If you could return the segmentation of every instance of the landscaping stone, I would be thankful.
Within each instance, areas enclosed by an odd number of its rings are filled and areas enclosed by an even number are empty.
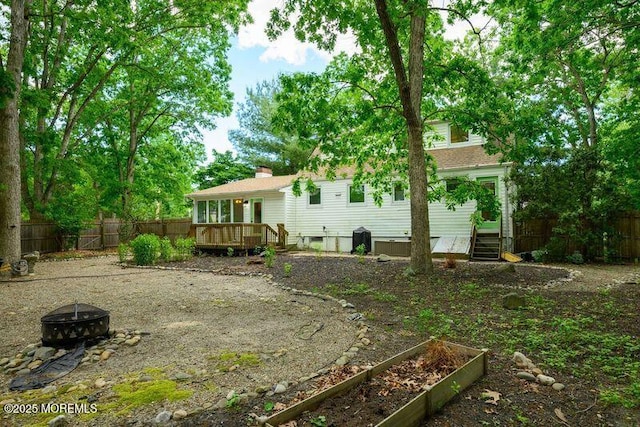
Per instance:
[[[100,355],[100,360],[105,361],[111,357],[112,352],[107,350],[104,350]]]
[[[156,424],[161,424],[166,423],[170,421],[172,416],[172,413],[168,411],[161,411],[161,412],[157,414],[154,420]]]
[[[175,411],[174,410],[172,417],[175,420],[179,420],[187,417],[188,414],[186,410],[180,409]]]
[[[510,293],[503,296],[502,304],[504,308],[512,310],[525,306],[525,301],[524,297],[516,293]]]
[[[532,369],[536,367],[535,366],[530,359],[527,358],[523,353],[519,352],[514,352],[513,359],[512,359],[515,363],[518,368]]]
[[[67,419],[65,415],[59,415],[54,418],[50,420],[47,424],[48,427],[61,427],[67,425]]]
[[[342,356],[336,360],[335,364],[339,366],[343,366],[347,364],[349,362],[349,358],[346,356],[344,355]]]
[[[51,347],[40,347],[39,349],[38,347],[33,355],[34,360],[35,359],[46,360],[56,354],[56,349]]]
[[[540,374],[536,378],[538,383],[542,384],[543,385],[552,385],[555,383],[555,379],[552,377]]]
[[[140,336],[135,336],[131,338],[125,340],[124,343],[125,344],[129,346],[134,346],[138,344],[141,338]]]
[[[172,376],[172,380],[173,379],[177,381],[184,381],[188,380],[192,378],[192,376],[186,373],[182,372],[179,372]]]
[[[212,406],[217,409],[222,409],[226,407],[227,403],[227,399],[225,398],[221,398]]]
[[[521,371],[516,374],[516,376],[519,378],[524,379],[528,381],[535,382],[536,380],[536,376],[529,372],[525,371]]]
[[[561,383],[556,382],[552,384],[552,388],[557,391],[562,391],[565,387],[565,385]]]
[[[278,383],[275,387],[273,391],[276,394],[280,394],[285,392],[286,390],[286,385],[282,384],[283,383]]]
[[[259,394],[262,394],[267,392],[271,389],[270,388],[269,386],[259,386],[255,388],[255,392]]]
[[[10,359],[5,357],[5,358],[0,359],[0,367],[1,367],[9,363]]]
[[[97,388],[101,388],[105,387],[107,383],[103,378],[99,378],[94,382],[94,386]]]
[[[31,370],[28,368],[24,368],[19,370],[16,372],[16,375],[27,375],[31,373]]]
[[[44,394],[49,394],[53,393],[57,391],[57,386],[53,385],[49,385],[41,389],[41,393]]]

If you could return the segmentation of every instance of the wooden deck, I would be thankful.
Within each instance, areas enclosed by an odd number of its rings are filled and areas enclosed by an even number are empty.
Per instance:
[[[284,224],[278,224],[278,232],[267,224],[259,223],[219,223],[217,224],[193,224],[189,234],[196,239],[196,248],[203,249],[225,250],[229,248],[236,250],[251,250],[257,247],[263,247],[267,246],[282,247],[286,246],[286,237],[288,233],[284,228]]]

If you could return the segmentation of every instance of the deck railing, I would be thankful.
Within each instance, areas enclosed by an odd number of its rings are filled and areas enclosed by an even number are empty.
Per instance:
[[[217,249],[234,248],[232,249],[248,250],[256,247],[273,246],[277,246],[279,242],[278,233],[271,227],[267,224],[259,223],[219,223],[215,224],[193,224],[190,233],[196,240],[196,247],[202,248]]]

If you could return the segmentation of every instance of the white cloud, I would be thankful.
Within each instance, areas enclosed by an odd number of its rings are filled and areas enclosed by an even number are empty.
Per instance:
[[[307,42],[301,42],[296,39],[292,30],[287,31],[276,40],[272,41],[266,36],[265,29],[270,17],[270,10],[281,5],[280,0],[253,0],[248,7],[249,12],[253,18],[254,22],[241,28],[238,35],[238,45],[241,49],[259,46],[266,49],[259,59],[264,62],[275,60],[283,60],[293,65],[302,65],[307,61],[307,52],[312,51],[322,58],[328,60],[338,52],[354,52],[356,48],[354,37],[347,35],[340,35],[333,52],[322,51],[312,44]]]

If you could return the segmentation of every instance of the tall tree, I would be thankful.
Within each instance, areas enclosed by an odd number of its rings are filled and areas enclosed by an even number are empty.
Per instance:
[[[20,229],[21,214],[20,191],[21,182],[20,178],[20,148],[18,110],[24,60],[24,53],[28,35],[28,22],[31,4],[31,0],[12,0],[10,10],[9,44],[6,60],[0,55],[0,256],[9,262],[19,259],[21,255],[21,240]]]
[[[28,86],[21,111],[24,132],[23,183],[23,199],[33,218],[52,211],[46,207],[56,195],[62,170],[76,158],[75,153],[87,144],[111,144],[112,153],[118,152],[120,169],[118,173],[122,207],[115,210],[120,213],[129,211],[138,152],[141,145],[167,132],[175,136],[162,140],[185,141],[197,133],[195,124],[206,127],[212,123],[214,115],[230,113],[231,95],[227,87],[230,69],[225,57],[229,34],[245,21],[246,0],[225,3],[188,1],[176,2],[138,1],[133,3],[80,1],[71,3],[50,0],[42,3],[42,22],[33,28],[33,42],[30,46],[30,62],[26,80],[36,83]]]
[[[321,48],[330,49],[334,47],[337,33],[351,31],[357,40],[360,52],[350,57],[343,56],[336,59],[327,72],[320,76],[296,76],[292,79],[284,78],[284,98],[290,92],[309,93],[306,103],[282,101],[290,116],[287,120],[297,123],[299,132],[323,154],[313,158],[314,167],[325,166],[331,170],[342,164],[355,164],[357,169],[355,179],[368,181],[380,188],[388,188],[394,181],[408,177],[411,205],[411,267],[417,273],[431,272],[433,268],[431,256],[428,205],[430,196],[425,149],[425,123],[428,119],[446,116],[448,104],[457,96],[452,89],[465,72],[476,72],[463,58],[452,55],[452,46],[443,39],[443,24],[438,9],[423,1],[389,1],[385,0],[345,2],[286,0],[282,8],[272,11],[270,30],[273,37],[292,26],[299,38],[317,43]],[[291,24],[294,15],[298,19]]]
[[[239,159],[235,158],[231,151],[220,153],[213,150],[213,160],[207,165],[198,169],[195,174],[194,179],[200,190],[251,177],[254,173],[254,169]]]
[[[229,131],[229,138],[238,152],[240,158],[247,164],[255,166],[264,165],[270,167],[276,175],[295,174],[304,167],[310,154],[310,150],[302,147],[295,136],[275,126],[274,117],[278,105],[275,97],[282,90],[278,80],[259,82],[255,88],[248,88],[246,92],[246,101],[239,106],[238,117],[240,128]]]
[[[566,235],[578,244],[584,256],[591,259],[598,251],[604,231],[611,231],[610,226],[617,213],[639,205],[629,188],[637,186],[637,177],[624,164],[629,164],[626,155],[633,153],[618,136],[632,136],[635,96],[634,83],[640,75],[637,70],[638,56],[637,43],[640,30],[640,8],[636,2],[615,2],[596,0],[574,3],[551,0],[498,0],[488,6],[487,12],[498,20],[500,31],[500,46],[495,53],[501,60],[503,79],[509,79],[513,88],[510,131],[512,138],[504,139],[500,148],[516,163],[513,178],[519,189],[518,193],[521,218],[558,218],[558,225],[554,231],[558,238],[550,246],[556,257],[564,258]]]

